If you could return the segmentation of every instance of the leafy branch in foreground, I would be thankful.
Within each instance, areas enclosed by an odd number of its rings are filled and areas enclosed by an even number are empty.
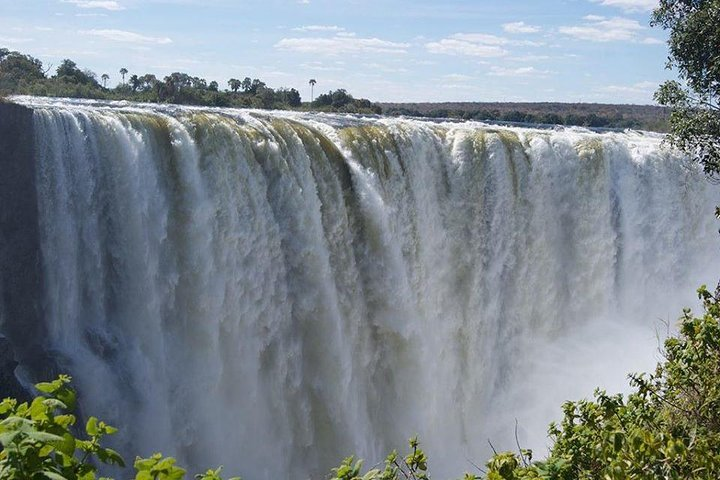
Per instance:
[[[18,403],[16,399],[7,398],[0,402],[0,478],[7,480],[94,480],[98,473],[97,462],[124,468],[125,463],[117,452],[103,445],[104,437],[117,433],[117,429],[92,416],[86,421],[83,438],[72,433],[77,418],[72,413],[76,403],[76,394],[70,386],[71,377],[63,375],[51,382],[37,384],[36,388],[41,394],[29,403]],[[175,459],[157,453],[146,459],[138,457],[134,463],[136,473],[135,480],[179,480],[185,477],[185,470],[175,466]],[[195,476],[199,480],[222,480],[219,468]]]
[[[385,466],[382,470],[377,468],[371,469],[361,476],[362,460],[355,461],[353,455],[344,459],[340,466],[332,470],[332,480],[428,480],[427,468],[427,457],[423,450],[419,447],[419,442],[416,436],[409,440],[410,452],[406,457],[400,457],[396,451],[391,452],[387,457],[385,461]]]
[[[720,42],[720,0],[661,0],[654,12],[651,24],[670,30],[668,68],[677,68],[680,81],[669,81],[663,84],[655,94],[655,99],[662,105],[672,107],[670,119],[670,142],[693,157],[701,165],[708,176],[717,180],[720,175],[720,51],[717,47]]]

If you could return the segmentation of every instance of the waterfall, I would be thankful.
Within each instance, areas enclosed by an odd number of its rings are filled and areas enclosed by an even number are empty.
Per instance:
[[[54,100],[25,97],[19,100],[33,110],[37,196],[42,264],[44,348],[60,370],[72,374],[83,411],[121,427],[114,444],[129,457],[161,451],[197,471],[219,465],[247,479],[319,478],[350,453],[365,457],[369,467],[417,432],[428,449],[435,476],[454,478],[487,458],[489,438],[498,449],[515,449],[515,418],[525,447],[544,449],[546,423],[560,416],[560,401],[591,394],[593,385],[621,389],[627,372],[653,366],[658,318],[673,323],[701,283],[713,283],[719,270],[712,213],[719,191],[696,168],[662,144],[661,136],[638,132],[595,133],[581,129],[540,130],[469,123],[437,123],[406,119]]]

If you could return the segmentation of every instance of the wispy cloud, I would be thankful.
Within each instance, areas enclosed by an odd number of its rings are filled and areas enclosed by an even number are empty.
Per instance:
[[[596,3],[600,3],[601,5],[620,8],[628,12],[649,11],[658,6],[658,0],[590,0]]]
[[[508,54],[507,46],[514,46],[537,47],[542,46],[543,42],[538,42],[526,40],[513,40],[506,38],[488,34],[480,33],[457,33],[438,41],[426,43],[425,46],[428,52],[438,54],[459,55],[492,58],[504,56]]]
[[[616,93],[651,94],[657,89],[660,82],[644,81],[629,85],[610,85],[602,88],[603,91],[612,93]]]
[[[448,81],[457,82],[466,82],[472,80],[474,80],[474,77],[468,75],[462,74],[452,73],[454,74],[447,74],[442,76],[442,78]]]
[[[611,85],[602,87],[597,91],[602,95],[611,95],[617,101],[644,103],[652,102],[654,93],[661,82],[645,81],[627,85]]]
[[[503,38],[492,35],[482,34],[476,33],[472,34],[458,33],[438,41],[425,44],[427,51],[434,54],[461,55],[465,56],[486,57],[499,57],[509,54],[502,46],[508,42]]]
[[[8,37],[0,36],[0,43],[9,44],[18,44],[32,42],[33,40],[32,38],[12,37]]]
[[[528,63],[537,62],[543,62],[549,60],[551,57],[547,55],[522,55],[518,56],[514,56],[507,59],[516,62]]]
[[[328,38],[320,38],[316,37],[306,38],[284,38],[275,44],[275,48],[282,50],[294,51],[304,53],[333,55],[353,53],[375,53],[404,54],[411,45],[407,43],[394,42],[375,38],[365,38],[343,35],[338,35]]]
[[[652,45],[658,44],[662,44],[665,43],[661,40],[653,37],[645,37],[640,43]]]
[[[636,42],[641,41],[640,35],[645,29],[638,21],[621,17],[606,18],[601,16],[593,15],[584,16],[585,23],[575,26],[562,26],[558,29],[560,33],[574,37],[578,39],[599,42],[623,41]]]
[[[553,73],[549,71],[537,69],[531,66],[527,67],[511,68],[496,66],[492,66],[488,75],[494,76],[505,77],[543,77]]]
[[[345,71],[344,67],[340,66],[336,63],[335,65],[327,65],[322,62],[316,61],[312,61],[314,62],[309,62],[303,63],[299,65],[303,69],[315,71]]]
[[[293,31],[306,32],[344,32],[345,28],[334,25],[308,25],[306,26],[297,27],[292,29]]]
[[[527,24],[523,21],[519,21],[515,22],[507,23],[502,25],[504,31],[514,34],[523,34],[536,33],[541,31],[541,27]]]
[[[89,30],[81,30],[79,33],[103,38],[108,40],[120,42],[142,44],[167,44],[172,43],[172,39],[165,37],[156,37],[143,35],[136,33],[127,31],[112,29],[93,29]]]
[[[114,0],[60,0],[64,3],[67,3],[75,5],[80,8],[93,9],[103,9],[113,11],[118,11],[126,9],[121,4]]]

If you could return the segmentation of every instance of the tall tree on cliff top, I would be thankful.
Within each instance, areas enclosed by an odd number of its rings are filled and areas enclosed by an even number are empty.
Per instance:
[[[720,182],[720,0],[661,0],[653,15],[651,24],[670,30],[668,68],[677,70],[680,81],[669,81],[663,84],[655,94],[656,101],[672,108],[669,139],[674,145],[690,154],[703,168],[707,176]]]
[[[310,78],[309,83],[311,87],[311,104],[314,100],[314,87],[317,82],[315,79],[311,79]]]

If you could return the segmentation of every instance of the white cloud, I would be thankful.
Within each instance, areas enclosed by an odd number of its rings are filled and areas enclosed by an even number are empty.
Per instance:
[[[509,33],[515,34],[538,33],[541,29],[539,26],[529,25],[522,21],[503,24],[502,26],[504,30]]]
[[[536,62],[543,62],[549,60],[551,57],[547,55],[523,55],[519,56],[514,56],[508,59],[517,62],[527,63]]]
[[[591,0],[596,3],[599,3],[604,6],[617,7],[629,12],[651,11],[658,6],[658,0]]]
[[[293,28],[294,31],[307,32],[342,32],[346,30],[341,27],[334,25],[308,25],[305,26]]]
[[[426,49],[431,53],[437,54],[458,55],[482,57],[498,57],[506,55],[508,52],[501,46],[507,43],[507,40],[497,36],[476,33],[472,34],[467,34],[459,33],[438,41],[425,44]]]
[[[599,91],[604,94],[609,94],[618,102],[648,103],[652,103],[653,99],[653,95],[661,82],[644,81],[629,85],[611,85],[600,88]]]
[[[388,41],[375,38],[361,38],[350,36],[345,36],[337,35],[330,38],[284,38],[275,44],[275,48],[285,50],[308,53],[332,55],[354,53],[379,53],[402,54],[406,53],[411,44]]]
[[[80,8],[92,9],[94,8],[107,10],[114,11],[124,10],[124,7],[115,0],[62,0],[63,3],[69,3],[75,5]]]
[[[467,75],[462,74],[458,74],[454,73],[456,74],[447,74],[442,76],[442,78],[449,81],[458,82],[464,82],[469,81],[474,79],[474,77]]]
[[[142,44],[167,44],[172,43],[172,39],[165,37],[157,37],[147,36],[132,32],[113,29],[93,29],[91,30],[83,30],[79,32],[80,34],[95,36],[118,42]]]
[[[541,77],[546,76],[552,72],[545,70],[540,70],[533,67],[529,67],[509,68],[497,66],[492,66],[488,75],[504,77],[526,77],[530,76],[537,77]]]
[[[345,71],[345,68],[338,66],[326,65],[323,63],[318,61],[309,62],[300,64],[299,66],[304,69],[308,70],[317,71]]]
[[[425,46],[428,52],[438,54],[459,55],[492,58],[503,56],[509,53],[504,47],[507,46],[514,46],[537,47],[544,45],[544,43],[525,40],[511,40],[507,38],[481,33],[457,33],[438,41],[426,43]]]
[[[31,42],[34,40],[31,38],[9,37],[6,37],[0,36],[0,43],[9,44],[19,44],[24,43]]]
[[[364,68],[373,72],[396,73],[407,73],[409,70],[405,68],[401,67],[394,66],[390,66],[378,63],[366,63],[362,65]]]
[[[626,41],[639,41],[639,35],[645,28],[640,25],[638,21],[621,17],[607,18],[596,16],[585,16],[586,23],[576,26],[563,26],[559,28],[559,32],[579,39],[597,42]]]
[[[629,85],[612,85],[604,87],[601,90],[612,93],[631,93],[652,94],[659,86],[660,82],[644,81]]]
[[[653,37],[645,37],[641,42],[641,43],[646,44],[661,44],[665,43],[661,40]]]
[[[504,45],[510,43],[506,38],[500,37],[494,35],[479,33],[459,33],[451,36],[451,38],[474,43],[479,43],[491,45]]]

